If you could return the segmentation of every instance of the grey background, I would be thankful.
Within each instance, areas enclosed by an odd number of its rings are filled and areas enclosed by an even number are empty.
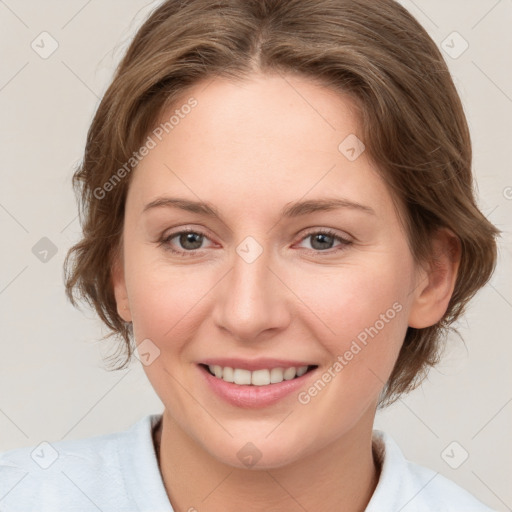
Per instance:
[[[71,182],[73,168],[81,159],[87,128],[114,69],[136,29],[158,2],[115,0],[32,1],[0,0],[0,148],[1,152],[0,223],[1,230],[0,275],[1,352],[0,363],[0,451],[64,439],[76,439],[126,429],[143,415],[164,409],[136,359],[128,370],[108,373],[101,359],[115,350],[114,342],[98,342],[104,331],[91,311],[78,312],[65,299],[61,266],[68,248],[79,238],[80,230]],[[459,326],[463,340],[451,335],[445,358],[421,388],[378,415],[376,427],[390,432],[410,459],[447,476],[499,511],[512,510],[512,445],[510,435],[512,420],[511,346],[510,335],[512,308],[510,219],[512,211],[512,179],[510,153],[512,129],[512,76],[510,56],[512,45],[512,0],[402,0],[402,4],[420,21],[443,51],[463,101],[471,129],[474,146],[474,169],[478,183],[480,205],[485,215],[504,232],[499,244],[500,260],[492,281],[478,294]],[[48,246],[47,237],[55,247],[42,262],[38,250]],[[41,52],[49,51],[54,40],[59,44],[54,53],[42,59]],[[465,41],[470,45],[459,57]],[[52,36],[39,36],[44,30]]]

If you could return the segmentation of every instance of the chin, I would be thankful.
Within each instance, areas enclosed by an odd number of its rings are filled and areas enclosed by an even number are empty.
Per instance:
[[[311,429],[308,435],[301,435],[297,432],[290,432],[283,429],[279,432],[274,432],[268,435],[276,426],[275,422],[271,428],[259,428],[255,429],[247,428],[242,435],[236,435],[232,438],[226,435],[219,438],[199,434],[203,449],[219,462],[238,469],[261,470],[278,469],[294,463],[311,453],[319,450],[318,437],[311,435]],[[315,438],[314,445],[307,446],[304,442]]]

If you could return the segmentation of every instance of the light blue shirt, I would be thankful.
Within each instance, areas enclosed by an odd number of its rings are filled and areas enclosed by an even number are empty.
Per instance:
[[[0,454],[0,512],[173,512],[163,484],[153,444],[152,430],[161,417],[160,413],[145,416],[125,431],[78,440],[67,440],[12,450]],[[385,433],[375,430],[373,438],[377,453],[381,459],[381,473],[377,487],[365,512],[492,512],[492,510],[478,501],[469,493],[440,474],[407,461],[394,441]],[[196,508],[200,512],[201,504],[190,503],[190,509]]]

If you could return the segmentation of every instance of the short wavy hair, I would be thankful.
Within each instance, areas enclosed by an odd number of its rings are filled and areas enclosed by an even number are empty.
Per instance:
[[[365,149],[386,182],[394,199],[403,206],[403,220],[412,254],[419,263],[431,260],[431,236],[440,228],[449,228],[460,241],[461,257],[455,288],[444,317],[437,324],[423,329],[408,328],[399,356],[381,395],[380,405],[388,404],[420,384],[430,368],[438,362],[447,333],[472,296],[490,279],[496,263],[496,229],[481,213],[475,201],[470,134],[460,98],[441,53],[424,29],[404,7],[392,0],[168,0],[155,9],[136,34],[99,105],[87,135],[85,154],[73,177],[84,237],[69,250],[64,263],[66,294],[74,306],[80,298],[93,307],[112,335],[119,337],[119,352],[124,358],[117,370],[127,366],[134,350],[133,327],[118,315],[111,277],[112,260],[121,249],[124,210],[131,174],[126,166],[164,111],[194,83],[206,78],[221,77],[240,82],[254,72],[296,74],[352,98],[359,112]],[[123,168],[127,170],[108,192],[102,187]]]

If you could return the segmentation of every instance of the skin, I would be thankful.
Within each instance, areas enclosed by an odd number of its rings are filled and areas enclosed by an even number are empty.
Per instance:
[[[415,264],[392,197],[365,151],[352,163],[337,148],[347,135],[360,133],[356,109],[350,99],[305,79],[257,74],[239,84],[218,78],[193,85],[178,106],[193,96],[199,104],[145,157],[134,172],[127,197],[121,256],[113,264],[113,282],[119,315],[132,323],[137,343],[149,338],[161,354],[143,370],[165,406],[161,433],[160,469],[168,495],[176,511],[288,510],[364,511],[378,482],[379,469],[372,456],[372,428],[379,394],[392,370],[408,326],[420,328],[434,324],[444,315],[454,286],[458,261],[445,250],[454,242],[449,234],[441,231],[433,243],[439,258],[435,266]],[[292,358],[317,364],[316,379],[350,348],[352,341],[397,302],[402,310],[307,404],[300,404],[295,393],[264,409],[244,409],[229,404],[214,395],[201,377],[197,364],[207,357]],[[335,196],[370,207],[374,213],[348,208],[313,213],[292,219],[280,217],[280,209],[293,201]],[[223,221],[169,207],[155,208],[143,213],[144,206],[162,195],[210,202],[219,210]],[[187,227],[206,236],[194,256],[178,257],[159,245],[160,240]],[[260,257],[248,264],[235,250],[248,235],[256,239],[262,250]],[[243,465],[236,453],[249,441],[261,451],[261,459],[251,469]],[[350,241],[349,245],[334,239],[318,246],[313,235],[328,228]],[[192,247],[175,235],[166,245],[185,252]],[[168,120],[176,106],[161,116]]]

